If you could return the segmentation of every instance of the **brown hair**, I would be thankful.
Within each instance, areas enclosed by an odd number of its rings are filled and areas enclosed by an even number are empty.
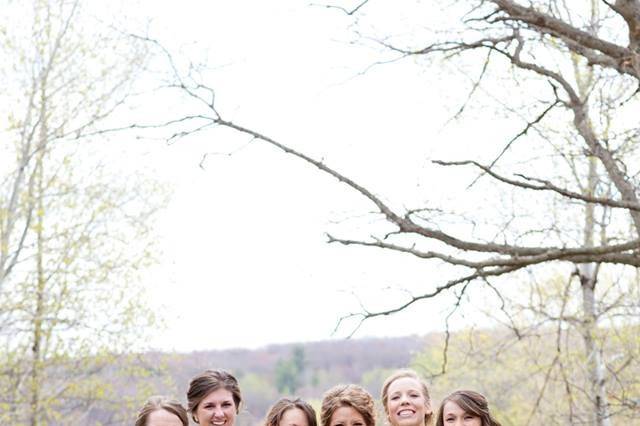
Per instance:
[[[308,426],[317,426],[317,422],[315,410],[313,408],[310,404],[299,398],[293,399],[285,398],[281,398],[270,408],[265,421],[265,426],[278,426],[282,419],[286,411],[297,408],[303,411],[308,421]]]
[[[145,403],[138,414],[135,424],[135,426],[147,426],[148,419],[151,414],[152,413],[159,410],[164,410],[178,417],[184,426],[188,426],[187,410],[178,401],[162,396],[151,396]]]
[[[322,426],[329,426],[332,415],[337,409],[344,406],[348,406],[353,408],[361,414],[365,422],[365,426],[375,426],[375,421],[374,402],[372,396],[363,388],[357,385],[351,384],[345,385],[337,385],[330,389],[324,394],[322,402],[320,419]]]
[[[436,426],[444,426],[444,407],[447,402],[453,402],[459,406],[464,412],[473,416],[480,418],[482,422],[482,426],[501,426],[500,423],[493,418],[490,413],[487,400],[482,394],[471,390],[457,390],[442,400],[438,413]]]
[[[190,382],[187,394],[188,406],[188,410],[191,414],[192,419],[196,421],[194,414],[198,406],[203,399],[212,392],[222,388],[228,390],[232,395],[233,400],[235,404],[236,413],[238,413],[242,399],[237,379],[229,373],[223,370],[207,370],[195,376]]]
[[[403,378],[410,378],[416,380],[420,385],[425,401],[427,410],[424,421],[425,426],[430,426],[433,422],[433,412],[431,409],[431,400],[427,385],[414,370],[408,369],[402,369],[394,372],[386,379],[382,387],[381,396],[382,403],[386,414],[389,415],[388,406],[388,397],[389,399],[388,391],[391,384],[398,379]]]

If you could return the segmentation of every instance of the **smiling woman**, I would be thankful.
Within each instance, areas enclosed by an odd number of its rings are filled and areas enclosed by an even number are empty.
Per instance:
[[[236,378],[228,372],[221,370],[207,370],[192,379],[187,392],[188,406],[188,410],[191,414],[193,420],[198,424],[222,426],[234,426],[242,399],[238,383]]]
[[[386,379],[382,389],[382,402],[389,422],[391,426],[429,426],[433,424],[433,413],[429,393],[426,384],[413,370],[406,369],[397,371]]]
[[[370,394],[360,386],[352,384],[346,385],[337,385],[327,391],[324,395],[321,408],[321,426],[375,426],[374,401]]]
[[[438,416],[436,426],[501,426],[499,422],[494,419],[489,410],[487,399],[481,394],[477,392],[469,390],[458,390],[443,399],[438,412]]]
[[[266,417],[264,426],[317,426],[316,413],[312,406],[308,403],[298,398],[294,399],[285,398],[281,398],[271,407]]]
[[[140,411],[136,420],[135,426],[188,426],[188,421],[186,409],[178,401],[162,396],[151,396],[146,402]]]

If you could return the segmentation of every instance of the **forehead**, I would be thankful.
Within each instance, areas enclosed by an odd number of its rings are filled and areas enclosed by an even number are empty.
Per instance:
[[[350,406],[341,406],[336,409],[331,416],[331,421],[338,421],[336,420],[345,421],[349,420],[352,421],[357,421],[364,422],[364,418],[360,412],[354,408]]]
[[[149,426],[183,426],[182,422],[177,416],[163,409],[159,409],[154,411],[149,414],[146,425]]]
[[[402,377],[393,381],[389,386],[388,391],[388,395],[397,392],[404,392],[412,390],[418,391],[422,394],[422,386],[420,382],[414,378],[410,377]]]
[[[281,423],[287,424],[291,424],[291,423],[304,426],[308,425],[308,420],[306,415],[304,411],[298,408],[294,407],[295,408],[290,408],[285,411],[282,416]]]
[[[233,401],[233,394],[228,390],[224,388],[219,388],[208,393],[202,400],[201,403],[207,402],[209,403],[214,402],[218,402]]]
[[[450,400],[445,403],[443,410],[444,415],[451,414],[463,414],[465,411],[455,402]]]

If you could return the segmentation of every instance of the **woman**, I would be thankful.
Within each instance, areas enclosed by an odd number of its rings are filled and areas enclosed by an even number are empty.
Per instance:
[[[188,426],[188,419],[186,410],[178,401],[161,396],[151,396],[146,402],[140,411],[136,420],[135,426]]]
[[[207,370],[191,379],[187,393],[188,410],[192,418],[196,423],[204,425],[227,426],[234,426],[242,399],[238,383],[235,377],[226,371],[220,370]]]
[[[270,409],[266,417],[265,426],[317,426],[316,414],[314,409],[306,402],[298,398],[294,399],[284,398],[280,398]]]
[[[446,397],[442,402],[439,409],[436,426],[502,426],[495,420],[490,413],[487,400],[483,395],[477,392],[469,390],[458,390]]]
[[[346,385],[337,385],[326,392],[323,397],[320,416],[321,426],[375,426],[375,422],[374,401],[370,394],[360,386],[352,384]]]
[[[431,426],[433,423],[433,412],[428,389],[424,381],[412,370],[404,369],[406,370],[398,370],[386,379],[383,385],[381,395],[382,403],[390,425],[393,426]]]

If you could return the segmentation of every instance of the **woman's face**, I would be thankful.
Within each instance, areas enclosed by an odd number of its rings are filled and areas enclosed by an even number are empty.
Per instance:
[[[335,410],[331,416],[329,423],[329,426],[374,426],[372,425],[367,425],[362,415],[354,408],[350,406],[341,406]]]
[[[229,426],[234,426],[237,413],[237,409],[231,392],[224,388],[220,388],[211,392],[201,400],[195,411],[194,415],[200,425]]]
[[[482,426],[482,422],[481,418],[467,413],[456,403],[452,401],[447,401],[443,408],[443,417],[444,425],[451,426]]]
[[[392,426],[423,426],[425,422],[425,415],[431,412],[428,400],[423,393],[421,383],[416,379],[409,377],[402,377],[395,380],[390,384],[388,389],[387,410],[389,421]]]
[[[159,409],[154,411],[150,413],[147,419],[145,426],[183,426],[183,424],[179,417],[172,413],[168,411],[163,409]]]
[[[278,426],[310,426],[306,415],[304,411],[298,408],[290,408],[284,412]]]

